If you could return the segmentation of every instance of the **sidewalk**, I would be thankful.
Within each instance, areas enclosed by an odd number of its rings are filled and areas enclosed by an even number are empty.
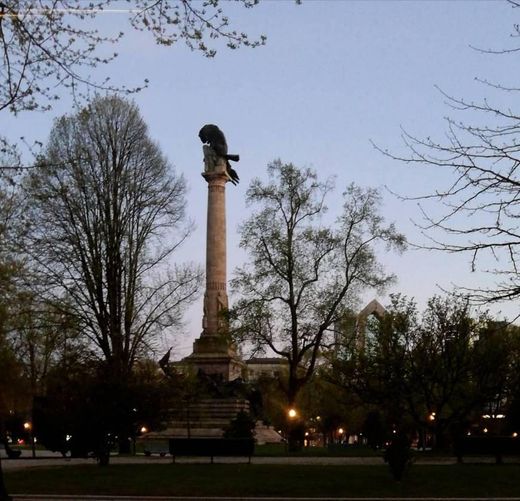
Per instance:
[[[334,465],[383,465],[383,459],[379,457],[294,457],[290,456],[274,457],[252,456],[251,464]],[[50,457],[12,459],[2,459],[2,466],[5,471],[27,468],[40,467],[96,464],[96,459],[78,458],[65,458],[58,456]],[[172,464],[172,458],[168,456],[163,457],[138,455],[139,456],[113,456],[110,460],[111,464]],[[414,464],[447,465],[456,463],[456,459],[452,457],[439,457],[437,458],[417,458]],[[246,458],[226,457],[214,457],[214,463],[237,464],[247,462]],[[211,458],[195,458],[176,458],[175,463],[209,463]],[[472,458],[471,462],[494,463],[494,458]]]
[[[13,501],[411,501],[415,500],[426,501],[520,501],[520,497],[468,498],[437,498],[433,497],[423,498],[398,498],[394,497],[376,498],[338,498],[282,497],[141,497],[119,496],[38,496],[37,495],[29,496],[20,495],[13,497]]]

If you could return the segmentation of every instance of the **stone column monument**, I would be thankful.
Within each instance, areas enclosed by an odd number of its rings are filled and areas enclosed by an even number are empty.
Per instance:
[[[210,145],[204,144],[204,171],[202,175],[208,184],[206,259],[206,288],[204,296],[203,317],[202,324],[203,330],[200,337],[194,341],[192,354],[185,360],[197,369],[209,375],[214,375],[226,382],[242,376],[243,363],[236,357],[236,352],[229,338],[228,324],[225,316],[228,306],[226,264],[226,221],[225,190],[227,181],[237,184],[238,176],[229,164],[229,159],[238,159],[237,155],[227,155],[227,146],[222,132],[215,126],[205,125],[199,134],[204,143],[209,141]],[[205,136],[202,132],[209,126],[217,129],[210,129],[210,133]]]
[[[199,338],[195,340],[192,354],[176,364],[184,371],[187,366],[199,373],[200,391],[191,399],[180,403],[171,409],[167,429],[155,432],[151,432],[146,435],[146,442],[163,442],[172,437],[200,438],[221,437],[224,429],[239,412],[249,412],[250,406],[247,397],[247,387],[236,379],[243,376],[244,364],[237,356],[234,347],[230,340],[228,323],[225,315],[228,305],[226,267],[226,225],[225,192],[227,181],[238,185],[239,177],[229,164],[229,160],[238,161],[238,155],[229,155],[224,135],[217,126],[209,124],[200,129],[199,136],[204,144],[204,171],[202,175],[208,185],[206,264],[206,289],[204,297],[202,332]],[[159,363],[165,374],[169,374],[169,350]],[[276,441],[281,438],[272,429],[269,434],[269,441]],[[262,436],[266,437],[269,430],[262,430]]]

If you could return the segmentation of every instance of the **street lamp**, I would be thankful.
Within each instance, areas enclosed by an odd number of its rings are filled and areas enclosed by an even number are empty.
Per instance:
[[[32,456],[34,458],[36,457],[35,448],[35,440],[32,423],[30,422],[25,422],[23,425],[25,431],[29,432],[30,440],[31,444]]]
[[[292,407],[287,410],[288,424],[288,449],[290,453],[299,449],[297,437],[297,431],[295,427],[295,423],[298,417],[298,411]]]

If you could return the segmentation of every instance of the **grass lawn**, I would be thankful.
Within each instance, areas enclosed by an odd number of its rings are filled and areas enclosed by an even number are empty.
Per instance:
[[[41,468],[4,472],[7,486],[11,494],[70,494],[113,495],[245,496],[249,495],[272,496],[360,497],[383,496],[424,497],[429,496],[452,497],[520,496],[520,465],[469,464],[440,466],[424,465],[413,465],[405,480],[399,483],[392,480],[386,465],[376,466],[327,466],[219,464],[146,464],[142,465],[113,465],[103,469],[94,465]]]
[[[324,447],[311,447],[303,448],[301,451],[288,453],[286,444],[266,444],[264,445],[255,445],[255,456],[271,457],[282,456],[323,457],[373,457],[382,456],[383,453],[364,446],[350,445],[346,446]]]

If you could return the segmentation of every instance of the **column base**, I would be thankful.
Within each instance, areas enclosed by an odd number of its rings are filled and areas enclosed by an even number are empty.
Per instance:
[[[231,381],[244,376],[245,364],[237,357],[235,349],[229,345],[227,340],[219,336],[202,335],[193,343],[193,353],[182,360],[195,369],[196,373],[200,370],[208,375],[216,375],[222,377],[222,381]]]

